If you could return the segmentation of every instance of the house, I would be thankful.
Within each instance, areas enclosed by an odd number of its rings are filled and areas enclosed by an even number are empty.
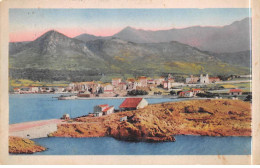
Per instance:
[[[179,93],[179,97],[193,97],[194,95],[192,91],[184,91]]]
[[[20,89],[20,93],[22,94],[31,93],[31,91],[29,87],[23,87],[21,88]]]
[[[163,83],[165,79],[164,77],[162,77],[154,79],[154,81],[157,86],[161,84],[163,84]]]
[[[125,117],[120,118],[120,122],[125,121],[127,121],[127,116],[123,116]]]
[[[121,82],[121,78],[113,78],[112,81],[112,85],[114,86],[118,86]]]
[[[109,107],[109,105],[107,104],[104,104],[100,105],[94,106],[94,112],[101,112],[105,109]]]
[[[209,77],[209,82],[212,83],[220,82],[221,81],[219,77]]]
[[[194,84],[198,83],[199,79],[199,77],[195,77],[192,75],[188,78],[186,78],[186,83],[189,84]]]
[[[104,84],[104,93],[113,93],[114,89],[114,88],[111,84],[107,83],[108,84]]]
[[[56,87],[55,89],[55,93],[63,93],[65,90],[65,88],[63,87]]]
[[[147,77],[143,76],[140,76],[138,79],[140,83],[141,88],[142,87],[146,87],[147,85]]]
[[[94,107],[94,116],[100,117],[98,116],[106,115],[114,113],[114,106],[110,106],[107,104],[101,104],[103,105],[98,105]]]
[[[127,88],[127,87],[126,83],[122,82],[120,82],[118,86],[119,89],[122,90],[126,90]]]
[[[38,93],[40,91],[39,88],[40,87],[30,87],[30,91],[33,93]]]
[[[68,120],[70,119],[70,115],[68,114],[64,114],[61,119]]]
[[[20,93],[20,88],[15,88],[13,89],[14,93]]]
[[[202,90],[198,88],[193,88],[192,91],[194,95],[195,97],[197,93],[202,93]]]
[[[135,80],[136,79],[130,78],[126,80],[127,90],[135,90],[136,89],[136,85]]]
[[[165,89],[169,89],[174,86],[174,82],[175,83],[173,78],[168,78],[168,80],[163,82],[163,88]]]
[[[149,79],[148,81],[147,79],[147,84],[155,84],[155,81],[153,79]]]
[[[101,117],[103,114],[103,112],[94,112],[93,115],[94,113],[94,117]]]
[[[134,110],[146,107],[148,104],[148,102],[143,98],[126,98],[123,102],[119,107],[121,111],[128,110]]]
[[[230,95],[242,95],[242,90],[240,89],[230,89],[229,94]]]
[[[106,108],[102,111],[104,116],[105,115],[106,115],[114,113],[114,106],[111,106]]]

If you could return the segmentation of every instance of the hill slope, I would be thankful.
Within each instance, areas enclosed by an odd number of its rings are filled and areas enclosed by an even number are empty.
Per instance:
[[[86,76],[90,75],[95,76],[103,74],[139,74],[150,75],[166,73],[197,74],[202,73],[217,74],[248,74],[250,68],[246,67],[240,67],[235,65],[226,63],[221,59],[208,52],[205,52],[191,46],[174,41],[170,42],[152,43],[134,43],[116,38],[106,39],[99,39],[86,42],[71,38],[55,31],[49,31],[34,41],[21,44],[10,43],[10,57],[9,61],[11,76],[13,78],[23,77],[24,73],[26,79],[30,79],[32,75],[30,71],[34,72],[33,77],[39,77],[43,80],[47,76],[60,76],[56,79],[63,80],[71,80],[67,76],[77,77],[80,80],[80,75]],[[84,77],[82,80],[86,80]]]

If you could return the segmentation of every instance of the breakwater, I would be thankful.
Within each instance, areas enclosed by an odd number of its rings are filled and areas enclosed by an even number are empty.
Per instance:
[[[14,124],[9,125],[9,136],[21,137],[22,138],[32,139],[39,138],[48,137],[48,134],[57,131],[57,126],[60,122],[61,124],[63,120],[57,119],[52,119],[48,120],[44,120],[38,121],[26,122],[22,123]]]

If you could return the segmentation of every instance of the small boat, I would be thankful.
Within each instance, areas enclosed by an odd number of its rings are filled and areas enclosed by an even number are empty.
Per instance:
[[[77,98],[77,96],[73,95],[66,96],[62,95],[59,97],[58,96],[58,100],[72,100]]]

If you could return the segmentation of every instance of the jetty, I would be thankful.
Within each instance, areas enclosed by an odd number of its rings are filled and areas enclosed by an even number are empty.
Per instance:
[[[48,134],[52,133],[56,131],[57,131],[57,126],[58,124],[63,122],[65,120],[57,119],[52,119],[48,120],[44,120],[28,122],[13,124],[9,125],[9,136],[13,136],[18,137],[30,139],[41,138],[48,137]]]

